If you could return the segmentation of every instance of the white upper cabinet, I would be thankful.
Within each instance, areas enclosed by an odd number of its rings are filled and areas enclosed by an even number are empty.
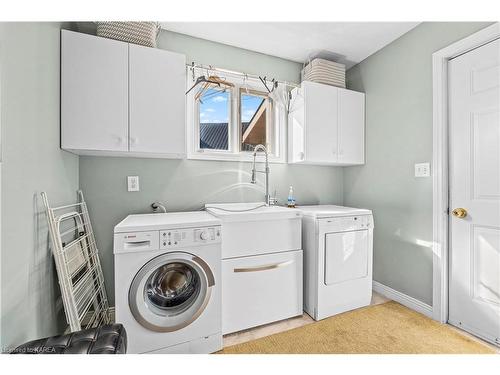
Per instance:
[[[365,94],[351,90],[339,89],[338,94],[338,109],[339,113],[338,118],[338,160],[340,164],[364,164],[365,160],[364,156],[365,144]]]
[[[364,164],[364,139],[365,115],[364,102],[365,94],[332,86],[312,82],[303,81],[300,88],[293,89],[289,117],[289,163],[332,165],[355,165]]]
[[[337,131],[338,121],[337,110],[336,106],[331,104],[336,103],[338,96],[338,91],[335,87],[327,85],[318,85],[311,89],[307,88],[305,98],[305,109],[306,119],[305,124],[306,128],[305,147],[305,156],[307,161],[314,163],[328,163],[338,154],[338,136]],[[320,131],[307,131],[313,127],[313,124],[319,124]]]
[[[129,49],[129,86],[130,93],[129,97],[130,113],[130,152],[154,153],[182,158],[185,154],[185,82],[186,68],[184,55],[158,49],[130,44]]]
[[[185,156],[185,80],[186,72],[184,55],[158,49],[146,47],[74,32],[62,30],[61,55],[61,148],[80,154],[181,158]]]
[[[61,36],[61,141],[62,148],[72,150],[79,150],[128,151],[128,45],[111,40],[64,30]]]

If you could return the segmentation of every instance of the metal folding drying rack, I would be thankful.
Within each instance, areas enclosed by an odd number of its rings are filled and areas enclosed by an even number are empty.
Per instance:
[[[67,322],[71,333],[86,328],[91,328],[110,323],[110,311],[104,283],[103,275],[96,244],[86,204],[82,192],[78,191],[78,203],[57,207],[50,207],[46,192],[41,193],[45,207],[52,244],[52,252],[54,256],[64,307]]]

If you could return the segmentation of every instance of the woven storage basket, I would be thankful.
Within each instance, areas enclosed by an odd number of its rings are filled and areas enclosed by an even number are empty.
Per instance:
[[[156,47],[156,41],[160,28],[158,23],[154,22],[97,22],[97,36],[113,39],[136,44],[152,47]]]

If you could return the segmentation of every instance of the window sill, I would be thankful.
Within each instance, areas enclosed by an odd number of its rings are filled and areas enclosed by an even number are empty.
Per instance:
[[[205,152],[197,152],[195,153],[190,153],[186,156],[188,160],[201,160],[224,161],[251,162],[253,162],[253,153],[243,154],[228,154]],[[269,163],[280,164],[285,164],[286,162],[285,157],[278,157],[270,155],[269,158]],[[258,153],[256,161],[257,160],[259,163],[263,161],[264,157],[264,153]]]

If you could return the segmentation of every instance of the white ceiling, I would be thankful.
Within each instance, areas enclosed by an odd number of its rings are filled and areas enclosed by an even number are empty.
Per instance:
[[[382,48],[416,26],[419,22],[232,22],[164,22],[160,24],[164,29],[233,46],[255,51],[302,63],[313,57],[319,57],[328,58],[345,64],[349,68]]]

